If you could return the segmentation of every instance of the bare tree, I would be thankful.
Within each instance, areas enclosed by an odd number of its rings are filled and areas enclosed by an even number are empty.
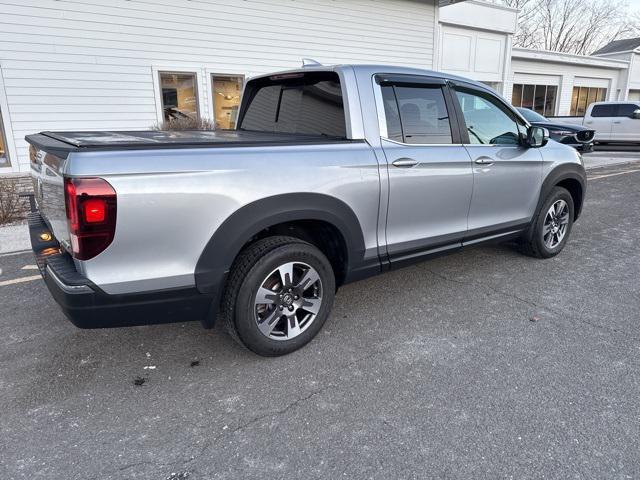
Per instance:
[[[640,16],[630,15],[627,4],[622,0],[502,0],[505,5],[520,9],[518,30],[514,37],[514,45],[522,47],[588,55],[610,41],[639,34]]]

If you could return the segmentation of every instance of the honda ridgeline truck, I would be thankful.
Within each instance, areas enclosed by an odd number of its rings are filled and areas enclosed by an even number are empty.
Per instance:
[[[481,83],[435,72],[385,66],[344,65],[332,67],[317,66],[253,78],[246,84],[235,131],[44,132],[27,136],[38,211],[30,216],[29,226],[36,259],[49,290],[71,321],[83,329],[197,320],[210,329],[219,318],[238,342],[261,355],[281,355],[300,348],[315,336],[328,318],[338,286],[482,242],[516,240],[524,253],[540,258],[555,257],[565,246],[584,203],[586,179],[581,157],[574,149],[549,140],[544,128],[531,126],[514,108]]]

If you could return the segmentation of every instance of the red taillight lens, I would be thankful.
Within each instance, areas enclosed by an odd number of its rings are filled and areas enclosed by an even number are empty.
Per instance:
[[[106,216],[107,208],[107,202],[103,199],[89,199],[83,203],[83,207],[84,213],[83,218],[86,223],[99,223],[104,222]]]
[[[65,178],[65,195],[66,211],[70,232],[72,251],[74,257],[81,260],[87,260],[96,256],[107,248],[113,240],[115,234],[117,203],[116,192],[108,182],[99,178]]]

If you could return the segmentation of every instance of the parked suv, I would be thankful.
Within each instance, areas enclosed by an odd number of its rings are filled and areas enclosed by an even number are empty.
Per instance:
[[[574,149],[548,140],[548,131],[531,125],[505,101],[479,82],[434,72],[396,67],[343,65],[332,67],[313,67],[256,77],[247,83],[239,111],[238,130],[209,132],[46,132],[27,136],[39,212],[30,217],[31,240],[38,264],[51,293],[74,324],[84,329],[197,320],[210,329],[220,317],[233,338],[260,355],[282,355],[305,345],[318,333],[331,311],[337,286],[483,242],[516,240],[525,254],[550,259],[564,249],[584,201],[586,178],[580,155]]]

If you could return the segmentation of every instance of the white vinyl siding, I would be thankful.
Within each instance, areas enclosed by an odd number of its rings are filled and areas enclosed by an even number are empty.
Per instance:
[[[379,63],[432,68],[435,10],[433,0],[352,0],[341,2],[330,0],[247,0],[235,2],[224,0],[179,1],[170,0],[0,0],[0,62],[17,158],[22,170],[29,169],[25,135],[44,130],[145,129],[158,121],[157,70],[192,71],[198,74],[201,116],[211,117],[210,72],[250,76],[300,66],[302,57],[311,57],[323,63]]]

